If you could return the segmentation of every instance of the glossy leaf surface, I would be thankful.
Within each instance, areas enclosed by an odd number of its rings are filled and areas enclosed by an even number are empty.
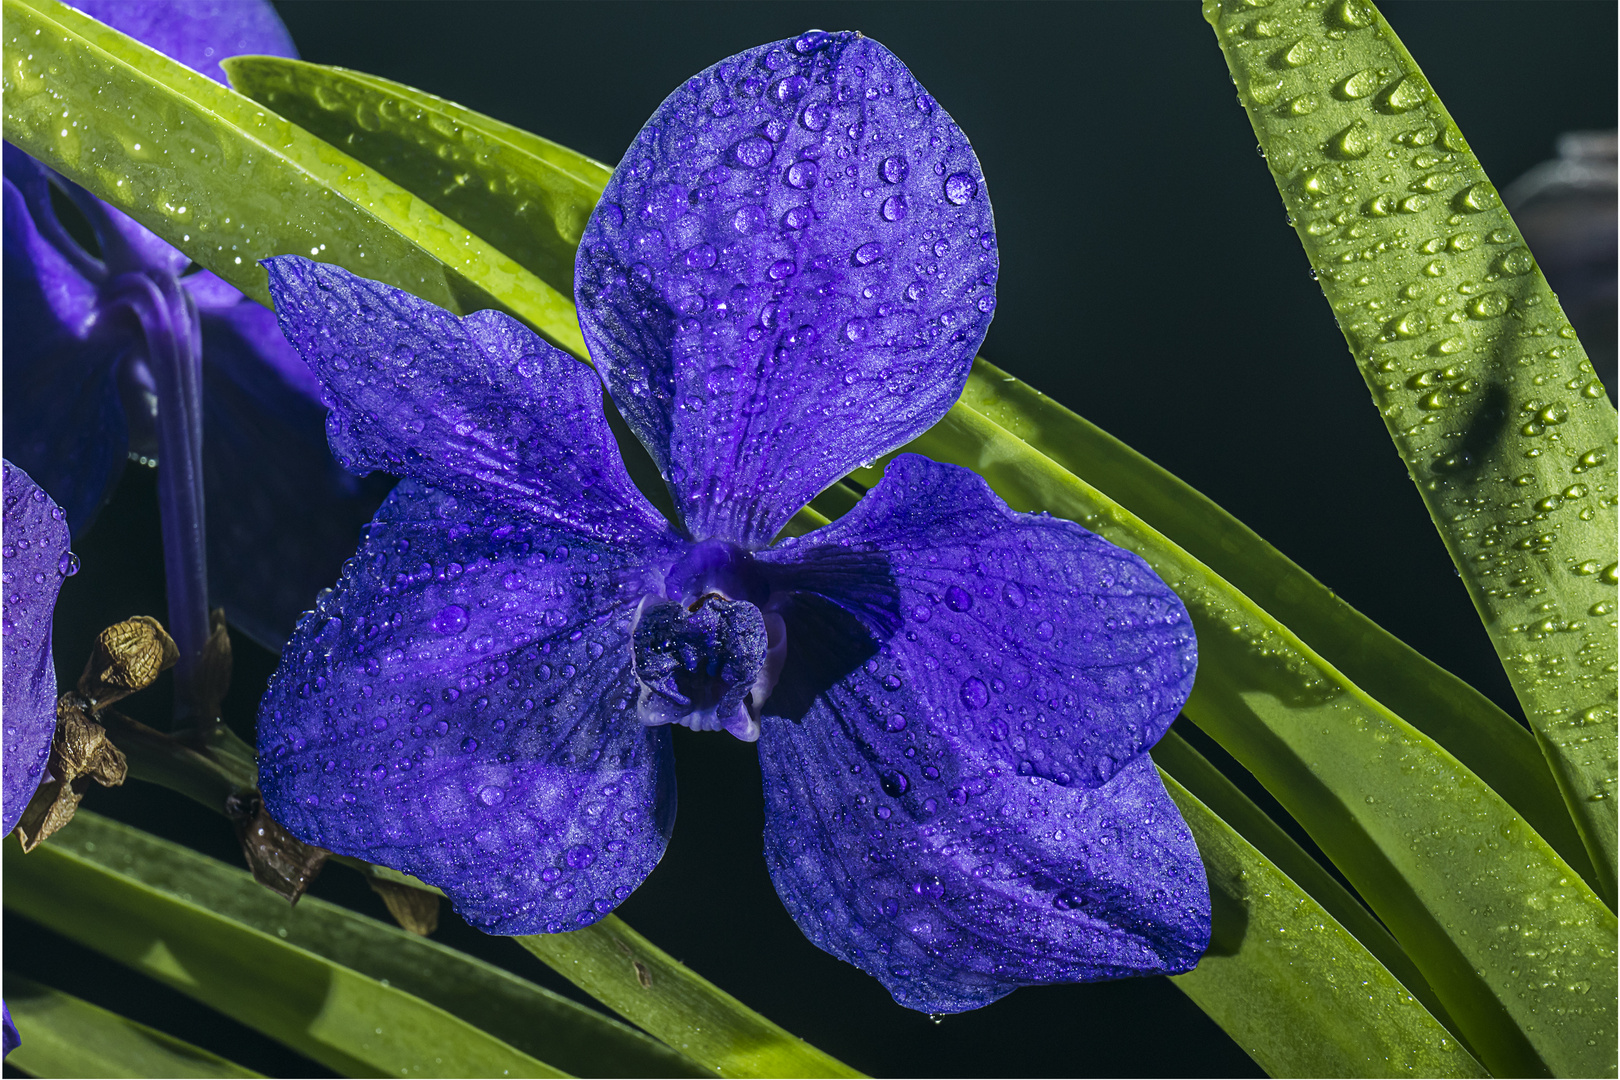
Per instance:
[[[228,60],[225,67],[235,88],[415,194],[463,226],[494,244],[565,297],[572,297],[575,251],[585,224],[611,171],[598,163],[548,141],[413,88],[356,72],[277,57],[245,57]]]
[[[1479,161],[1404,46],[1369,0],[1287,1],[1258,10],[1215,0],[1204,4],[1287,209],[1378,409],[1474,601],[1577,822],[1612,908],[1616,873],[1616,414],[1579,341]]]
[[[1156,758],[1175,759],[1165,773],[1166,787],[1194,833],[1209,876],[1214,912],[1212,947],[1195,971],[1171,978],[1272,1076],[1486,1076],[1484,1069],[1383,965],[1318,903],[1224,820],[1244,814],[1244,796],[1173,734],[1155,752]],[[1177,772],[1202,793],[1202,799],[1176,779]]]
[[[6,1057],[7,1063],[37,1077],[258,1077],[263,1075],[177,1038],[104,1009],[69,994],[9,973],[5,979],[5,999],[22,1036],[22,1045]]]
[[[516,939],[525,948],[594,997],[689,1058],[725,1077],[857,1077],[863,1075],[770,1022],[657,948],[617,917],[610,915],[589,928],[562,934],[530,936]]]
[[[1494,792],[1432,740],[1374,701],[1240,592],[1123,508],[986,418],[965,410],[953,413],[906,449],[977,470],[1013,508],[1066,516],[1143,556],[1185,601],[1198,631],[1201,675],[1184,712],[1256,775],[1329,855],[1410,954],[1483,1062],[1494,1072],[1598,1072],[1613,1069],[1609,1048],[1592,1042],[1592,1031],[1614,1030],[1614,916],[1570,867]]]
[[[458,313],[501,306],[573,352],[581,349],[570,300],[409,192],[254,102],[54,0],[5,0],[4,132],[8,140],[131,216],[255,299],[268,304],[265,273],[257,260],[277,254],[309,254],[406,289]]]
[[[567,1076],[423,999],[289,942],[282,934],[321,906],[307,897],[298,908],[283,908],[283,921],[271,933],[226,914],[248,893],[275,902],[248,874],[82,809],[69,829],[25,857],[15,845],[5,846],[6,907],[142,973],[165,983],[345,1075],[476,1075]],[[342,911],[345,921],[363,918]]]
[[[1530,732],[1468,684],[1433,663],[1354,608],[1200,492],[1048,396],[979,359],[958,407],[979,412],[1059,465],[1102,490],[1250,598],[1366,692],[1446,748],[1514,807],[1596,889],[1596,876],[1556,784]]]

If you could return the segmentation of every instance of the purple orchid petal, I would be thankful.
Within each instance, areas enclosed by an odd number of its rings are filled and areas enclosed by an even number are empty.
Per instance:
[[[120,388],[112,373],[137,342],[132,322],[102,314],[95,281],[83,275],[102,273],[102,267],[69,238],[52,212],[45,169],[7,144],[5,150],[3,271],[4,349],[4,451],[63,507],[74,530],[84,529],[110,493],[124,467],[129,438]]]
[[[9,1011],[9,1007],[0,1001],[0,1034],[0,1057],[4,1057],[21,1045],[20,1037]]]
[[[201,314],[204,357],[204,479],[208,517],[207,558],[211,603],[224,607],[233,624],[270,649],[280,650],[301,612],[313,607],[317,593],[337,579],[344,560],[354,552],[360,534],[393,483],[381,473],[362,480],[337,465],[326,445],[325,410],[318,402],[318,383],[282,335],[271,311],[238,295],[236,303]],[[203,274],[184,279],[188,286]]]
[[[0,835],[10,834],[41,780],[56,724],[56,679],[51,653],[51,632],[54,608],[62,580],[77,570],[77,560],[69,551],[69,533],[65,514],[23,470],[3,460],[3,534],[0,538],[0,594],[3,685],[3,792],[0,798]]]
[[[298,54],[287,31],[270,3],[255,0],[79,0],[73,5],[91,17],[155,49],[218,82],[228,83],[219,61],[232,56],[253,54],[296,58]]]
[[[598,920],[641,882],[660,858],[673,819],[674,789],[667,728],[643,728],[631,711],[637,690],[627,645],[637,603],[655,584],[645,568],[670,558],[661,540],[647,546],[610,543],[557,525],[510,525],[498,507],[478,497],[459,498],[406,481],[393,492],[335,589],[297,629],[260,708],[261,787],[273,815],[303,840],[403,870],[444,889],[468,920],[490,933],[517,934],[570,930]]]
[[[797,508],[852,468],[910,440],[938,420],[959,395],[992,315],[997,264],[991,209],[978,163],[963,133],[888,49],[856,33],[813,33],[739,53],[689,80],[659,107],[625,155],[585,231],[576,266],[576,295],[584,337],[621,411],[664,473],[686,526],[697,539],[715,537],[756,549],[769,541]]]
[[[482,310],[463,319],[397,289],[292,255],[265,260],[282,330],[326,388],[329,440],[340,463],[358,473],[379,469],[457,493],[476,493],[526,520],[556,524],[601,539],[639,545],[667,532],[667,523],[633,486],[603,415],[600,385],[594,373],[503,313]]]
[[[779,893],[813,942],[879,977],[903,1005],[939,1012],[977,1007],[1019,985],[1189,969],[1208,942],[1208,895],[1196,849],[1144,753],[1169,727],[1191,688],[1197,652],[1186,608],[1141,560],[1068,521],[1011,512],[972,472],[903,454],[857,507],[829,527],[756,556],[775,569],[789,648],[781,685],[765,706],[761,751],[767,797],[766,850]],[[827,641],[863,641],[866,649],[831,651]]]

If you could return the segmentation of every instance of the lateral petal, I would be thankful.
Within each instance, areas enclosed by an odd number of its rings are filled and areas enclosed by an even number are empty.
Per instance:
[[[3,476],[3,543],[0,547],[0,618],[3,622],[3,695],[0,700],[4,715],[3,760],[3,791],[0,795],[0,837],[11,832],[41,781],[56,725],[56,680],[51,651],[51,635],[54,607],[63,579],[77,570],[77,562],[68,550],[69,533],[65,514],[23,470],[7,460],[0,463]]]
[[[667,730],[643,727],[635,717],[628,628],[637,603],[651,587],[645,567],[667,558],[661,548],[623,548],[559,526],[512,524],[486,501],[455,496],[406,481],[393,491],[334,591],[297,627],[262,704],[259,721],[261,787],[273,816],[303,840],[413,874],[445,890],[465,918],[488,933],[555,932],[587,925],[608,912],[646,877],[662,853],[674,816],[674,788]]]
[[[772,569],[789,648],[780,683],[765,707],[760,744],[767,802],[766,855],[782,899],[814,942],[880,978],[902,1004],[934,1013],[976,1008],[1022,984],[1077,981],[1189,969],[1207,944],[1209,901],[1198,852],[1144,752],[1165,732],[1191,689],[1197,651],[1186,609],[1140,559],[1063,520],[1011,512],[974,473],[904,454],[852,512],[822,530],[758,554]]]
[[[381,470],[459,494],[475,493],[529,520],[546,521],[601,539],[621,538],[632,545],[663,534],[668,525],[632,484],[604,416],[600,384],[595,373],[501,312],[480,311],[463,319],[400,290],[295,255],[265,259],[281,329],[323,384],[331,414],[327,421],[329,439],[340,464],[357,473]]]

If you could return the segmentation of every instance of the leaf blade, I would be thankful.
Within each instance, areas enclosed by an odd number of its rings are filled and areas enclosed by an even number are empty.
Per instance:
[[[981,359],[977,360],[959,407],[973,409],[1119,502],[1256,602],[1357,685],[1434,739],[1501,795],[1597,890],[1601,888],[1585,847],[1533,736],[1477,690],[1432,662],[1355,609],[1199,491],[1057,402]]]
[[[4,0],[7,36],[3,79],[6,139],[130,215],[212,271],[268,307],[267,276],[257,260],[282,253],[309,254],[408,290],[458,313],[501,306],[576,355],[584,351],[570,299],[397,185],[241,95],[54,0]],[[61,125],[64,110],[79,127]]]
[[[1613,912],[1504,801],[1442,748],[1369,697],[1253,602],[1116,503],[976,412],[953,412],[906,448],[975,470],[1015,509],[1062,515],[1143,556],[1188,604],[1200,641],[1200,676],[1184,712],[1261,780],[1343,871],[1412,956],[1486,1066],[1495,1073],[1606,1072],[1614,1067],[1601,1034],[1614,1028]],[[1557,961],[1509,933],[1506,925],[1519,923],[1558,935]],[[1444,822],[1444,844],[1422,832],[1421,822]],[[1551,1024],[1544,1017],[1555,998],[1563,1010]],[[1470,881],[1465,898],[1449,883]],[[1548,904],[1558,909],[1557,917],[1540,913]],[[1551,998],[1531,987],[1552,987]]]
[[[1615,907],[1616,853],[1615,568],[1616,414],[1566,318],[1474,154],[1412,58],[1369,0],[1343,0],[1326,8],[1287,0],[1262,15],[1275,40],[1252,35],[1256,21],[1216,2],[1204,6],[1297,231],[1382,416],[1487,629],[1591,855],[1606,902]]]
[[[864,1075],[791,1034],[746,1006],[664,953],[614,915],[610,915],[591,927],[561,934],[524,937],[515,939],[527,950],[594,997],[683,1054],[725,1076],[752,1077],[860,1076]]]
[[[5,848],[6,906],[217,1009],[337,1071],[352,1075],[500,1075],[567,1076],[426,1001],[209,909],[229,893],[257,890],[247,874],[81,809],[70,830],[25,856],[11,844]],[[189,901],[105,863],[128,854],[149,866],[178,866],[192,897]]]
[[[8,972],[5,979],[5,999],[22,1036],[22,1044],[7,1056],[7,1063],[38,1077],[98,1076],[103,1077],[262,1077],[259,1073],[168,1034],[99,1007],[61,991]]]
[[[1217,771],[1178,753],[1172,769],[1163,771],[1167,788],[1197,840],[1210,882],[1214,916],[1211,950],[1192,972],[1170,978],[1272,1076],[1487,1076],[1483,1068],[1371,953],[1306,892],[1204,801],[1243,799]],[[1177,780],[1178,773],[1199,788],[1201,797]]]

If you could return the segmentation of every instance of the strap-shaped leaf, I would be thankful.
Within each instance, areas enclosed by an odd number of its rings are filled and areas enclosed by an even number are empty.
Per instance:
[[[180,1039],[24,977],[7,973],[4,982],[5,1001],[21,1034],[22,1044],[7,1056],[7,1063],[37,1077],[198,1077],[259,1077],[263,1075]]]
[[[1504,798],[1601,894],[1601,887],[1555,782],[1531,734],[1477,690],[1430,661],[1343,600],[1203,494],[1104,431],[1037,390],[979,358],[958,407],[976,410],[1059,465],[1105,492],[1249,597],[1362,689],[1443,746]]]
[[[1204,5],[1301,241],[1377,405],[1482,618],[1580,829],[1612,907],[1616,873],[1616,414],[1569,323],[1480,164],[1412,58],[1369,0],[1280,0],[1261,9],[1233,0]]]
[[[610,915],[593,926],[568,933],[516,938],[525,948],[591,995],[687,1056],[727,1077],[858,1077],[864,1075],[791,1034],[755,1012],[663,952],[615,916]]]
[[[463,107],[403,85],[338,68],[273,57],[238,57],[223,62],[234,87],[417,195],[472,232],[486,238],[565,297],[571,297],[575,248],[611,171],[586,157]]]
[[[16,845],[4,845],[5,907],[193,997],[344,1075],[458,1075],[565,1076],[561,1072],[415,995],[288,942],[283,936],[321,907],[355,920],[364,918],[306,898],[298,908],[284,908],[284,923],[269,933],[225,914],[244,893],[264,893],[249,874],[81,809],[70,828],[26,856]],[[148,884],[148,875],[166,884]]]
[[[254,102],[54,0],[5,0],[4,133],[8,140],[131,216],[252,297],[269,304],[261,258],[292,252],[335,262],[410,291],[458,313],[501,306],[566,348],[583,352],[570,299],[391,181]]]
[[[1265,819],[1229,782],[1173,733],[1154,750],[1168,789],[1196,838],[1210,883],[1213,913],[1212,946],[1195,971],[1171,978],[1272,1076],[1482,1076],[1489,1075],[1447,1029],[1355,938],[1322,906],[1229,823],[1235,819]],[[1354,901],[1344,897],[1364,921],[1371,918]]]
[[[954,411],[907,449],[979,471],[1013,508],[1065,516],[1142,555],[1185,601],[1198,631],[1200,676],[1184,712],[1260,779],[1339,867],[1412,957],[1482,1062],[1496,1074],[1593,1074],[1611,1071],[1616,989],[1614,916],[1581,879],[1509,805],[1445,750],[1363,692],[1252,601],[1125,509],[975,411]]]

